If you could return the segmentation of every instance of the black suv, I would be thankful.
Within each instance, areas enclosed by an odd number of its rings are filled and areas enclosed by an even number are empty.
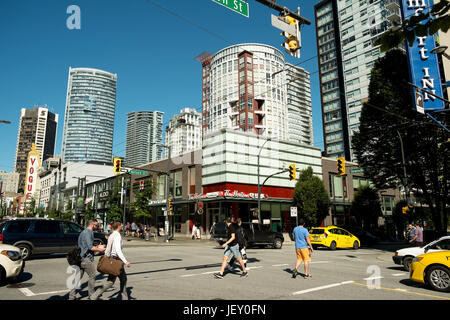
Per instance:
[[[27,259],[33,254],[44,254],[67,253],[77,245],[79,235],[84,229],[80,226],[72,222],[49,219],[25,219],[14,219],[0,222],[0,243],[13,245],[21,249],[22,253],[23,259]],[[102,233],[94,233],[94,245],[103,244],[107,244],[107,235]]]
[[[271,226],[263,224],[247,222],[243,222],[241,226],[243,228],[247,243],[249,247],[254,246],[261,246],[270,245],[277,249],[281,249],[284,241],[284,237],[282,233],[272,231]],[[227,241],[227,227],[224,222],[220,222],[216,224],[212,237],[221,245]]]

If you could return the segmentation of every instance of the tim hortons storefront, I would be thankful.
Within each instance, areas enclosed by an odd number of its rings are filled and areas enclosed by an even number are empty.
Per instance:
[[[204,231],[209,231],[210,227],[214,222],[222,221],[227,217],[240,218],[245,222],[258,222],[258,218],[255,209],[258,209],[258,199],[257,186],[232,183],[217,184],[203,187],[204,193],[190,195],[189,200],[195,202],[198,209],[194,220],[202,225]],[[284,232],[289,232],[295,224],[295,218],[290,218],[290,209],[292,201],[293,189],[274,187],[264,187],[260,196],[261,202],[261,221],[263,224],[270,225],[273,231]]]

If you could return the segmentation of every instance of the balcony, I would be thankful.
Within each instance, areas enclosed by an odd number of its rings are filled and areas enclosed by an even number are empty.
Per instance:
[[[385,3],[385,7],[387,10],[391,10],[400,9],[399,1],[397,0],[386,0]]]
[[[388,20],[392,23],[395,21],[401,22],[401,14],[399,6],[398,8],[394,9],[387,10],[386,14],[387,20]]]

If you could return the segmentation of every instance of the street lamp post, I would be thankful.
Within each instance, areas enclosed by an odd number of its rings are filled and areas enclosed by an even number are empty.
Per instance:
[[[397,130],[396,130],[400,140],[401,146],[402,159],[404,175],[404,179],[405,195],[408,206],[409,204],[409,191],[408,186],[406,169],[404,152],[403,141],[400,132]]]
[[[261,195],[260,176],[260,155],[263,148],[265,144],[269,141],[271,141],[271,139],[269,136],[260,148],[257,159],[257,170],[258,188],[258,218],[260,224],[261,222]]]

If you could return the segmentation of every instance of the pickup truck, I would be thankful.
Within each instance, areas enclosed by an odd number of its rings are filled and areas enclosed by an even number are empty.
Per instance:
[[[241,226],[243,228],[244,232],[247,242],[248,247],[257,246],[261,246],[270,245],[274,248],[281,249],[283,244],[284,240],[282,233],[272,231],[271,226],[262,224],[247,222],[243,222]],[[212,238],[216,240],[221,245],[227,241],[227,225],[223,222],[218,222],[216,226],[212,235]]]

